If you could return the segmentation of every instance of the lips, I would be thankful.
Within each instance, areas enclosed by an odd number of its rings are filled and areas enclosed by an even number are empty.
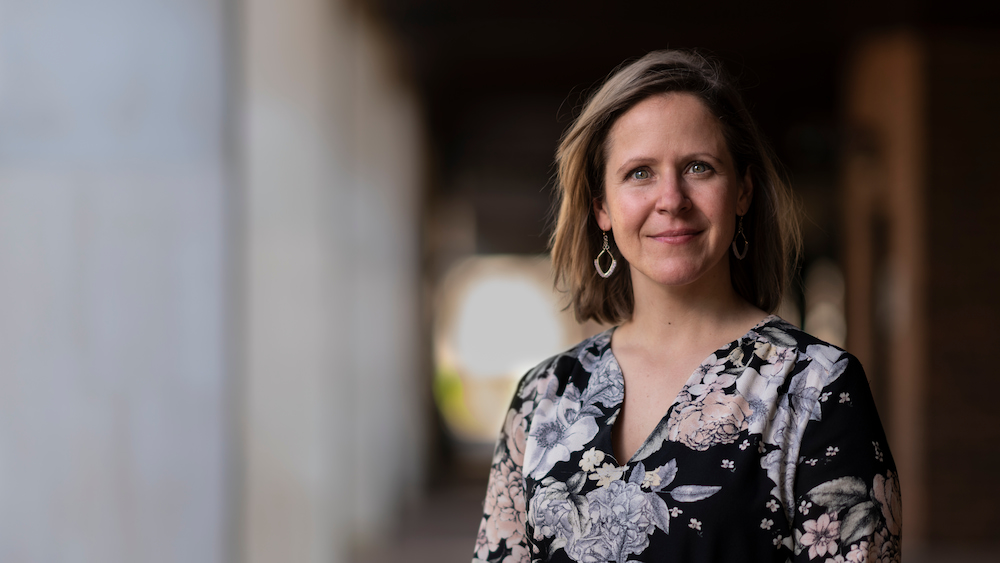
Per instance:
[[[650,237],[663,242],[674,244],[678,244],[686,242],[692,239],[704,231],[690,228],[685,228],[683,229],[673,229],[664,231],[651,235]]]
[[[683,229],[676,229],[664,231],[663,232],[652,235],[655,238],[665,237],[669,238],[672,237],[685,236],[697,234],[701,232],[701,230],[692,228],[687,228]]]

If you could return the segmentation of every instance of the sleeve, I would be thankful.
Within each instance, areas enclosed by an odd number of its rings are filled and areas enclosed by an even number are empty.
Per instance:
[[[522,398],[527,388],[532,385],[530,377],[525,377],[512,401],[499,435],[492,462],[482,516],[476,542],[473,563],[488,562],[518,563],[529,561],[530,557],[526,534],[526,510],[525,485],[522,471],[528,423],[533,402]]]
[[[846,354],[847,365],[842,374],[824,387],[817,398],[814,414],[805,429],[800,448],[796,476],[792,526],[794,561],[899,563],[901,556],[901,500],[897,473],[864,371],[856,358]]]

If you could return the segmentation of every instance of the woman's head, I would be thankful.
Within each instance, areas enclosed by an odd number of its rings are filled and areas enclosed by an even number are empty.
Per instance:
[[[557,152],[559,212],[552,243],[553,261],[558,284],[569,292],[577,318],[619,323],[631,318],[633,307],[632,283],[625,260],[614,244],[614,232],[609,233],[612,252],[620,263],[616,272],[606,279],[599,277],[592,263],[603,246],[603,237],[594,209],[605,197],[605,178],[611,130],[621,117],[641,102],[655,96],[673,93],[685,93],[696,97],[719,123],[733,168],[738,176],[752,185],[752,201],[742,218],[742,228],[751,245],[744,260],[728,255],[730,278],[735,291],[752,304],[766,311],[774,311],[779,304],[792,261],[796,258],[800,242],[797,223],[788,189],[776,170],[775,160],[746,109],[733,81],[724,73],[718,63],[696,53],[684,51],[656,51],[620,69],[593,95],[580,115],[564,136]]]

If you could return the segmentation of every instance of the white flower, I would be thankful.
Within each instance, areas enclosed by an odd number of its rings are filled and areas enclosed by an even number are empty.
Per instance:
[[[597,466],[602,462],[605,456],[604,452],[592,448],[584,453],[578,465],[585,471],[589,472],[594,471]]]
[[[688,387],[687,390],[691,395],[697,397],[713,391],[729,387],[737,380],[735,375],[721,373],[725,368],[725,363],[722,362],[716,365],[711,365],[714,359],[714,355],[706,364],[699,366],[698,371],[703,375],[699,382]]]
[[[810,509],[812,508],[813,504],[804,500],[802,500],[798,509],[803,515],[807,515]]]
[[[820,402],[826,402],[830,396],[832,394],[829,392],[826,392],[822,393],[819,399]]]
[[[818,459],[813,458],[811,459],[807,460],[803,463],[810,465],[811,466],[815,466],[818,461]]]
[[[725,469],[734,469],[735,465],[733,461],[727,459],[723,459],[725,460],[722,460],[721,467]]]
[[[797,356],[797,352],[792,348],[759,343],[755,347],[755,353],[765,362],[760,368],[760,373],[767,377],[773,377],[785,373],[792,365]]]
[[[747,403],[750,407],[751,413],[748,429],[750,434],[759,434],[764,432],[768,425],[769,420],[773,415],[771,407],[778,399],[777,389],[786,380],[782,375],[769,377],[757,371],[752,367],[747,367],[736,381],[737,392]]]
[[[641,486],[647,488],[652,488],[657,486],[661,483],[661,479],[657,471],[646,471],[643,481]]]
[[[601,467],[596,469],[596,473],[588,476],[592,480],[596,480],[599,487],[607,487],[614,481],[619,480],[623,475],[626,469],[625,467],[618,467],[610,463],[606,463]]]
[[[826,452],[826,456],[832,457],[833,456],[837,455],[838,452],[839,454],[839,447],[829,446]]]
[[[695,529],[696,530],[701,531],[702,527],[702,523],[698,520],[694,518],[691,518],[689,522],[689,528]]]
[[[772,541],[773,544],[776,548],[780,546],[782,542],[783,538],[783,536],[779,534]]]
[[[580,403],[562,398],[555,403],[548,399],[541,399],[535,411],[535,417],[531,424],[524,454],[524,472],[534,478],[541,479],[558,461],[569,461],[571,452],[581,450],[599,431],[593,416],[576,416],[580,409]]]
[[[584,516],[590,521],[588,527],[573,533],[565,545],[566,554],[574,561],[627,561],[630,555],[642,553],[649,544],[649,537],[655,528],[666,530],[669,521],[665,512],[666,506],[656,494],[643,492],[637,484],[620,481],[613,481],[608,487],[599,488],[587,493]],[[664,512],[653,511],[650,502],[658,502]]]
[[[765,507],[768,508],[771,512],[775,512],[779,509],[779,505],[773,498],[766,503]]]
[[[831,382],[838,378],[847,366],[848,361],[843,351],[835,347],[828,344],[807,345],[806,356],[810,357],[820,367],[829,373],[829,376],[823,378],[821,387],[825,387]]]
[[[739,446],[741,450],[745,450],[750,444],[749,440],[745,439]]]
[[[849,393],[845,392],[841,392],[843,393],[840,393],[840,398],[839,402],[842,403],[846,403],[850,401],[850,398]]]
[[[570,517],[571,513],[576,511],[576,507],[570,500],[566,484],[561,482],[554,482],[547,486],[539,486],[531,498],[527,512],[527,521],[534,529],[534,538],[539,539],[556,535],[568,536],[573,533]]]
[[[684,512],[679,507],[674,507],[670,509],[670,513],[672,517],[676,518],[677,517]]]
[[[760,527],[765,530],[770,530],[774,523],[771,519],[764,518],[761,522]]]
[[[621,403],[624,396],[624,380],[616,360],[611,350],[610,343],[612,331],[608,330],[594,337],[579,348],[579,353],[577,357],[585,370],[591,374],[586,394],[582,399],[585,405],[593,405],[599,403],[607,408]]]

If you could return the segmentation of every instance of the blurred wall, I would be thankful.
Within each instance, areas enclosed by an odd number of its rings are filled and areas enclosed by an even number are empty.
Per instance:
[[[927,216],[929,376],[927,382],[927,534],[929,542],[962,546],[991,543],[995,560],[1000,558],[1000,513],[995,509],[1000,500],[1000,485],[996,469],[1000,463],[1000,428],[991,391],[1000,379],[1000,368],[980,356],[982,351],[995,350],[1000,334],[996,322],[1000,315],[999,268],[995,217],[1000,208],[1000,177],[997,173],[997,157],[1000,147],[1000,38],[995,32],[955,32],[931,35],[927,38],[928,96],[930,102],[926,119],[929,130]]]
[[[241,47],[243,59],[242,109],[246,223],[245,281],[246,333],[244,353],[246,408],[243,428],[246,466],[241,546],[247,561],[341,562],[349,551],[363,551],[375,545],[392,527],[397,508],[415,495],[423,477],[423,408],[426,391],[419,313],[419,214],[422,176],[421,131],[415,100],[403,83],[390,46],[372,19],[342,3],[324,0],[245,1]]]
[[[323,0],[95,0],[91,2],[0,0],[0,562],[343,561],[379,540],[423,482],[425,371],[419,302],[419,219],[423,173],[422,124],[394,48],[359,6]]]
[[[858,46],[856,59],[850,69],[846,114],[853,131],[853,144],[845,159],[845,215],[847,247],[849,320],[848,345],[868,368],[905,494],[904,515],[909,539],[924,540],[926,511],[924,410],[926,382],[926,252],[925,195],[928,184],[924,167],[927,133],[924,117],[927,110],[926,79],[923,44],[917,34],[902,32],[876,36]]]
[[[996,133],[1000,125],[1000,45],[995,34],[970,30],[906,30],[871,35],[857,44],[847,80],[846,118],[851,134],[844,160],[845,223],[849,313],[848,346],[866,364],[899,468],[909,552],[933,560],[996,560],[1000,483],[995,478],[1000,427],[994,420],[992,394],[985,391],[996,385],[998,370],[979,352],[995,348],[1000,298],[995,288],[1000,275],[993,225],[1000,202],[1000,188],[995,162],[1000,146]]]
[[[227,419],[226,289],[229,242],[226,217],[231,187],[224,147],[226,102],[222,0],[183,1],[69,0],[31,1],[0,1],[0,560],[7,562],[98,561],[102,562],[221,561],[227,556],[227,456],[232,444]]]

